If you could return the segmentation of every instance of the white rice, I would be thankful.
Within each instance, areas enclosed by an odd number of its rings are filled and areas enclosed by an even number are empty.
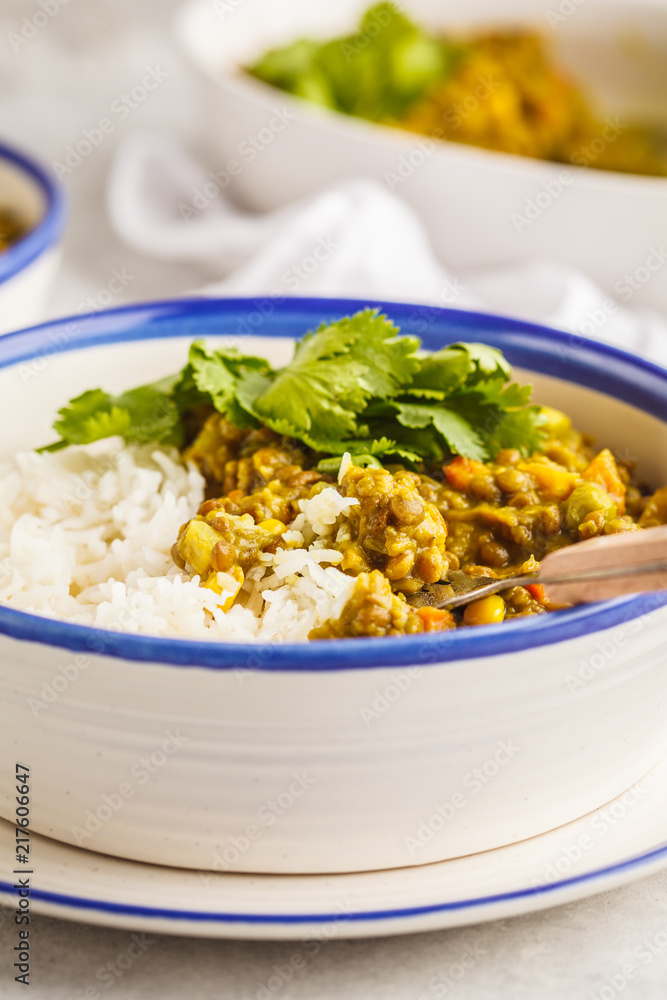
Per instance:
[[[342,555],[330,545],[345,532],[345,514],[356,501],[342,497],[333,486],[300,504],[301,512],[285,533],[275,555],[264,553],[248,573],[236,602],[226,614],[218,607],[223,599],[174,564],[170,553],[181,525],[193,516],[204,497],[204,480],[194,465],[184,467],[176,450],[126,445],[117,437],[86,446],[71,447],[55,453],[24,452],[0,466],[0,603],[32,613],[116,631],[243,642],[305,641],[311,629],[340,614],[354,587],[354,580],[334,567]],[[232,590],[232,581],[219,573],[219,584]]]

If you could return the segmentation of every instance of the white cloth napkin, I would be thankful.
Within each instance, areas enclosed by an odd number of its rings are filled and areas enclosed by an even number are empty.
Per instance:
[[[204,262],[220,279],[197,292],[203,295],[322,295],[403,301],[493,312],[533,321],[620,347],[667,365],[667,320],[651,309],[625,307],[612,300],[581,272],[547,261],[451,273],[436,259],[421,222],[410,206],[376,182],[364,179],[345,182],[283,209],[262,215],[239,212],[200,166],[170,137],[144,132],[131,134],[118,149],[109,182],[108,211],[117,235],[141,252],[158,258]]]

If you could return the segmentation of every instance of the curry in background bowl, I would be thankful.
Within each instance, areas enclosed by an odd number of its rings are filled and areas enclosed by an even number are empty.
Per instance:
[[[371,7],[361,18],[357,32],[324,42],[302,39],[269,52],[247,68],[249,73],[262,81],[332,109],[382,124],[399,126],[427,136],[550,161],[653,176],[667,176],[667,130],[603,115],[570,73],[559,66],[546,37],[531,30],[515,28],[436,34],[419,26],[389,2]]]
[[[181,46],[212,87],[206,131],[215,146],[213,165],[231,167],[218,175],[226,193],[252,211],[269,212],[337,185],[351,202],[365,196],[358,179],[371,179],[416,210],[440,262],[453,271],[547,260],[583,271],[611,297],[626,300],[625,274],[631,277],[633,305],[667,309],[667,283],[658,275],[650,280],[640,278],[651,248],[660,247],[667,229],[667,185],[663,176],[594,167],[615,157],[617,167],[623,147],[636,163],[661,157],[660,136],[667,127],[667,8],[648,0],[587,0],[551,31],[544,16],[548,0],[504,0],[502,22],[546,34],[555,54],[553,64],[575,81],[603,130],[589,141],[578,138],[576,103],[561,102],[568,114],[550,112],[536,87],[532,95],[523,75],[515,82],[506,66],[507,86],[486,85],[473,74],[474,90],[451,99],[462,106],[437,126],[464,136],[473,128],[487,146],[428,135],[380,123],[405,117],[409,101],[423,110],[424,73],[442,74],[438,35],[445,26],[458,38],[498,35],[500,10],[495,0],[404,0],[403,11],[417,32],[396,46],[396,71],[384,78],[366,70],[362,86],[342,95],[348,112],[335,110],[325,88],[329,79],[312,72],[312,50],[329,45],[327,58],[337,57],[343,80],[370,65],[369,48],[384,29],[360,36],[351,53],[332,40],[354,37],[368,0],[340,0],[335,4],[314,4],[308,0],[244,0],[231,17],[220,18],[207,0],[184,0],[174,28]],[[286,74],[283,91],[247,72],[270,52],[285,50],[304,38],[305,58],[272,67],[276,77]],[[392,82],[391,103],[372,104],[373,82]],[[501,125],[503,135],[532,155],[500,151],[496,146]],[[552,123],[570,142],[555,151],[547,148]],[[631,122],[650,133],[648,146],[629,142]],[[526,124],[538,121],[541,148],[529,149]],[[296,71],[309,86],[302,96],[294,96]],[[522,86],[532,102],[529,117],[523,116]],[[512,44],[526,49],[525,65],[533,48],[518,36]],[[572,156],[572,160],[540,159],[535,155]],[[365,107],[354,106],[355,93],[365,97]],[[618,220],[611,239],[610,220]]]

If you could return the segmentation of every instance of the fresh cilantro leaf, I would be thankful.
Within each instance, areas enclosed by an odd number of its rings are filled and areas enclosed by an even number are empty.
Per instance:
[[[157,441],[163,444],[179,445],[182,441],[181,415],[171,395],[152,385],[148,385],[122,394],[115,398],[115,406],[128,412],[131,422],[131,428],[125,436],[126,440],[142,443]]]
[[[215,408],[221,412],[225,412],[234,398],[237,379],[227,364],[227,360],[223,354],[209,351],[201,340],[192,344],[189,353],[189,365],[194,385],[204,397],[208,395]]]
[[[105,437],[120,435],[128,442],[146,443],[154,441],[164,444],[181,445],[183,437],[180,412],[170,392],[160,388],[174,383],[162,382],[137,388],[114,397],[100,389],[90,390],[77,397],[59,411],[59,417],[53,424],[65,444],[86,444]]]
[[[471,390],[484,400],[485,404],[504,410],[526,406],[530,401],[532,389],[530,385],[520,385],[516,383],[507,384],[504,375],[496,375],[474,383]]]
[[[457,343],[423,358],[420,370],[415,376],[410,388],[410,393],[415,395],[426,390],[443,393],[442,399],[459,389],[471,387],[477,383],[497,379],[500,389],[511,375],[511,367],[501,353],[496,349],[484,344],[476,343]]]
[[[485,344],[472,342],[463,344],[452,345],[464,350],[475,364],[480,375],[493,375],[498,374],[503,376],[506,381],[511,375],[511,366],[502,353],[497,349]]]
[[[78,443],[87,443],[104,438],[117,435],[127,440],[132,437],[132,418],[129,410],[115,405],[111,401],[107,406],[99,408],[97,412],[86,417],[79,427],[78,435],[80,439]]]
[[[476,431],[484,443],[488,455],[494,457],[501,448],[517,448],[526,455],[544,442],[544,436],[539,429],[541,422],[539,407],[527,407],[531,392],[531,387],[514,384],[503,386],[502,376],[495,376],[487,380],[474,383],[471,389],[465,387],[447,398],[447,406],[461,415]],[[477,457],[469,452],[468,457]]]
[[[530,406],[530,387],[507,382],[512,369],[498,351],[483,344],[456,344],[430,355],[420,355],[418,339],[399,335],[399,330],[376,310],[369,309],[324,325],[297,343],[291,363],[275,372],[266,360],[231,350],[214,350],[201,341],[192,343],[185,369],[165,379],[113,396],[100,389],[89,390],[63,407],[54,426],[62,437],[49,450],[119,434],[128,442],[151,442],[183,446],[191,410],[214,408],[240,429],[265,425],[281,435],[299,440],[324,456],[342,455],[345,451],[377,459],[440,462],[452,452],[483,460],[505,447],[519,447],[525,454],[539,447],[543,439],[540,409]]]
[[[418,462],[427,452],[417,451],[408,447],[404,447],[397,441],[384,437],[375,437],[371,436],[361,438],[340,440],[313,441],[313,446],[315,451],[336,455],[343,455],[346,451],[352,454],[369,454],[375,457],[397,456],[411,463]]]
[[[296,346],[294,358],[289,368],[293,367],[296,362],[303,365],[345,355],[345,363],[358,362],[362,367],[361,376],[364,395],[383,397],[391,396],[400,388],[408,384],[420,368],[421,362],[417,355],[420,344],[418,338],[405,336],[401,337],[399,329],[376,309],[367,309],[329,324],[324,324],[314,333],[306,334]]]
[[[446,392],[431,389],[421,388],[415,388],[414,383],[406,389],[405,393],[401,393],[401,397],[410,397],[410,399],[421,400],[420,399],[442,401],[446,398]]]
[[[322,327],[314,333],[306,335],[297,346],[292,362],[276,374],[275,379],[258,394],[259,382],[255,376],[247,377],[240,387],[240,401],[254,416],[279,433],[298,437],[310,444],[316,441],[353,437],[358,429],[357,415],[372,396],[391,396],[408,382],[420,365],[416,353],[419,343],[415,338],[398,336],[398,330],[375,310],[366,310]]]
[[[456,345],[441,350],[423,358],[419,370],[415,375],[410,387],[410,392],[416,394],[415,390],[423,391],[427,390],[442,393],[442,397],[463,385],[468,377],[474,370],[474,362],[464,345]]]
[[[531,406],[506,412],[500,419],[498,424],[489,436],[489,443],[492,454],[496,454],[503,448],[518,448],[523,454],[527,456],[543,447],[547,435],[543,429],[547,419],[538,406]]]
[[[95,438],[89,437],[85,429],[86,422],[92,418],[103,408],[110,410],[113,405],[113,398],[100,389],[93,389],[85,392],[71,400],[68,406],[59,409],[59,418],[54,423],[54,429],[61,434],[62,439],[70,443],[87,443]]]
[[[176,388],[177,394],[181,404],[187,408],[204,403],[212,404],[218,411],[225,414],[236,402],[236,391],[239,381],[248,373],[270,374],[272,370],[266,359],[244,355],[235,349],[221,350],[210,350],[203,341],[195,341],[190,348],[187,365]]]
[[[439,432],[451,452],[484,461],[488,458],[488,452],[480,436],[466,419],[458,413],[443,406],[398,403],[397,420],[404,426],[414,428],[425,428],[431,425]]]

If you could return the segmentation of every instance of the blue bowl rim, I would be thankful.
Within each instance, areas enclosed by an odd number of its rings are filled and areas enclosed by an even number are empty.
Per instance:
[[[245,321],[249,315],[268,316],[269,324],[282,316],[282,324],[297,323],[296,328],[263,329],[256,334],[265,337],[299,336],[321,319],[343,316],[364,307],[377,307],[394,319],[404,332],[410,332],[416,321],[436,326],[421,336],[426,347],[459,340],[467,332],[484,341],[499,341],[514,365],[555,376],[611,395],[667,422],[667,370],[618,349],[538,325],[490,314],[374,300],[285,297],[250,297],[246,298],[187,298],[131,305],[53,321],[7,335],[0,339],[0,369],[56,352],[149,339],[190,339],[203,334],[192,327],[199,321]],[[48,618],[7,607],[0,607],[0,634],[83,653],[168,665],[239,671],[321,671],[422,666],[508,654],[574,639],[613,628],[667,605],[666,594],[644,594],[527,619],[473,629],[405,637],[328,640],[315,643],[251,644],[148,636],[111,631]],[[447,326],[458,334],[446,337]],[[176,324],[176,329],[164,328],[164,323]]]
[[[44,214],[40,221],[22,237],[0,254],[0,285],[13,277],[24,269],[45,251],[58,242],[63,232],[67,215],[67,201],[61,186],[50,170],[28,154],[0,141],[0,160],[4,160],[19,168],[31,178],[41,189],[45,197],[46,206]]]

